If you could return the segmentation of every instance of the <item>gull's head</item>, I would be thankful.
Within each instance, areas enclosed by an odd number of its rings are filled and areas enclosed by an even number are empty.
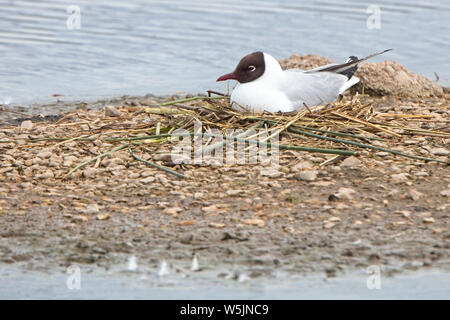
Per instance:
[[[276,70],[281,70],[279,63],[271,56],[265,53],[259,51],[250,54],[242,58],[238,64],[233,72],[224,75],[218,78],[217,81],[232,80],[236,80],[240,83],[247,83],[256,80],[266,73],[272,72]]]

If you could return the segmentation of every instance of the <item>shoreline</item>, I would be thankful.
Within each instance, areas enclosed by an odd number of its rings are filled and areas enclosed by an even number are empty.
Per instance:
[[[115,146],[100,138],[110,132],[125,132],[147,128],[184,118],[184,114],[146,113],[147,108],[157,111],[164,99],[147,96],[97,102],[42,122],[34,122],[31,128],[21,128],[19,124],[0,128],[0,140],[13,139],[19,143],[0,144],[3,167],[0,171],[0,223],[5,227],[0,234],[0,265],[26,272],[59,274],[73,264],[99,272],[125,265],[131,256],[135,256],[140,264],[152,270],[159,270],[162,260],[188,270],[195,255],[200,262],[199,276],[205,275],[212,283],[225,281],[223,270],[245,275],[252,283],[274,278],[278,273],[311,275],[318,274],[326,278],[340,278],[374,265],[383,267],[386,275],[400,275],[408,272],[432,269],[450,272],[450,234],[448,228],[450,169],[448,165],[409,159],[377,151],[358,150],[356,157],[349,157],[321,165],[332,156],[292,150],[281,150],[280,167],[272,172],[260,164],[212,166],[196,165],[175,166],[163,156],[170,150],[167,145],[149,144],[145,147],[151,152],[145,159],[183,173],[187,179],[181,179],[133,159],[126,149],[107,156],[80,169],[69,178],[63,178],[71,168]],[[427,115],[408,124],[429,131],[437,130],[448,121],[450,100],[446,98],[411,99],[388,97],[360,97],[359,105],[370,104],[376,114],[420,114]],[[386,141],[367,140],[363,142],[448,161],[448,155],[432,154],[432,150],[449,148],[449,138],[435,137],[427,135],[405,135],[398,139],[376,130],[366,137],[381,137]],[[92,140],[30,142],[29,138],[93,136]],[[104,108],[112,104],[121,116],[106,116]],[[288,143],[292,137],[286,133],[280,142]],[[335,147],[331,142],[320,142],[321,147]],[[312,139],[303,137],[299,144],[304,144]],[[202,102],[193,101],[190,106],[200,106]]]
[[[362,271],[344,274],[331,279],[321,274],[311,274],[293,277],[288,274],[278,274],[270,279],[254,279],[246,278],[243,282],[232,279],[217,279],[211,270],[208,275],[187,271],[178,272],[161,277],[156,274],[156,270],[141,270],[137,272],[89,270],[81,269],[79,288],[67,289],[67,282],[71,274],[32,272],[22,273],[15,270],[4,270],[0,275],[0,280],[3,284],[0,290],[0,298],[5,299],[150,299],[162,299],[166,300],[177,299],[201,300],[220,299],[268,299],[273,300],[284,299],[289,300],[296,299],[381,299],[385,300],[398,299],[447,299],[449,294],[448,285],[450,281],[450,273],[437,270],[408,271],[390,277],[381,273],[379,288],[367,284],[370,275]]]

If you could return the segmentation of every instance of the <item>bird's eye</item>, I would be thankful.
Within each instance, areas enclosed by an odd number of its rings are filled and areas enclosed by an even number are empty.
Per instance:
[[[255,71],[256,67],[254,66],[249,66],[248,68],[250,72],[251,72]]]

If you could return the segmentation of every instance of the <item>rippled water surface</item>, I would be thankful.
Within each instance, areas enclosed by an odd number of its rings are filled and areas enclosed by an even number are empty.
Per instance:
[[[76,99],[94,99],[122,95],[165,94],[179,92],[199,92],[209,89],[226,90],[226,84],[216,84],[215,80],[219,75],[231,71],[242,56],[253,51],[262,50],[282,59],[294,53],[316,53],[341,62],[351,55],[364,56],[381,49],[394,48],[392,52],[373,60],[393,59],[414,71],[435,80],[435,71],[445,85],[450,82],[450,0],[352,1],[323,0],[319,1],[229,0],[225,1],[209,0],[186,1],[172,0],[89,1],[85,0],[55,1],[0,0],[0,103],[32,103],[53,100],[53,93]],[[66,9],[71,5],[77,5],[81,10],[81,29],[68,30],[66,22],[69,16]],[[368,29],[367,24],[369,4],[380,6],[380,29]]]

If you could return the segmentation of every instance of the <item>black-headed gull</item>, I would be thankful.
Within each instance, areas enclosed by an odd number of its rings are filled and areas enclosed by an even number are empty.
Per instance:
[[[310,107],[332,102],[347,89],[359,82],[359,78],[353,75],[359,63],[375,56],[391,50],[389,49],[371,55],[362,59],[352,56],[343,64],[330,64],[306,71],[299,69],[290,69],[283,71],[277,60],[269,54],[262,52],[254,52],[242,58],[233,72],[219,77],[216,81],[233,80],[239,81],[231,94],[230,101],[233,109],[255,112],[289,112]]]

